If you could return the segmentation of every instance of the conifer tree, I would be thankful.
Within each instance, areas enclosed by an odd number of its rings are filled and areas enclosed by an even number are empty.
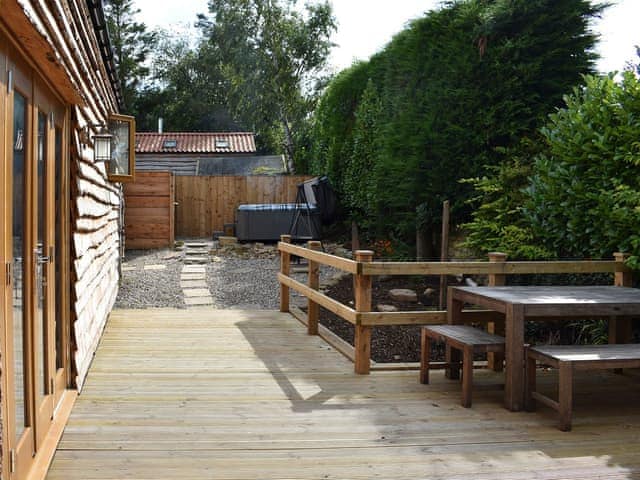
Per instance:
[[[134,7],[133,0],[105,0],[104,9],[111,41],[114,53],[116,66],[125,108],[130,113],[135,114],[138,93],[149,73],[149,69],[146,63],[157,36],[155,32],[148,32],[146,24],[136,21],[136,15],[141,11]]]

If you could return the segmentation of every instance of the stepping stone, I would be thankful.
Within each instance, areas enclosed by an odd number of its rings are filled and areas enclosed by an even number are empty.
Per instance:
[[[192,264],[199,265],[209,263],[210,261],[209,257],[192,257],[188,256],[184,259],[184,263],[187,265],[194,265]]]
[[[208,250],[204,249],[193,249],[191,250],[186,250],[185,253],[187,256],[208,255]]]
[[[193,288],[202,289],[206,289],[207,287],[206,281],[204,279],[192,280],[181,280],[180,284],[181,288],[186,289],[195,289]]]
[[[144,270],[150,270],[154,271],[158,270],[162,270],[166,269],[166,265],[146,265],[142,268],[144,268]]]
[[[186,305],[189,306],[212,305],[214,304],[213,298],[210,296],[206,297],[188,297],[184,299]]]
[[[182,269],[182,273],[206,273],[207,270],[204,265],[185,265]]]
[[[417,302],[417,294],[415,291],[408,289],[393,289],[389,291],[389,295],[393,300],[401,302]]]
[[[184,244],[184,246],[187,248],[204,248],[208,245],[206,243],[202,242],[189,242]]]
[[[200,297],[211,296],[211,292],[206,288],[194,288],[192,289],[185,289],[183,290],[183,294],[187,297]]]
[[[184,281],[197,281],[202,280],[203,282],[206,278],[206,273],[182,273],[180,277],[181,282]]]

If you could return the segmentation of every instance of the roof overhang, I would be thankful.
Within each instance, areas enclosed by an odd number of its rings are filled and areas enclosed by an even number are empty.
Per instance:
[[[0,0],[0,27],[9,38],[14,42],[14,46],[28,59],[32,62],[35,69],[39,71],[61,97],[65,101],[71,104],[82,105],[84,102],[77,86],[69,76],[60,58],[52,47],[46,32],[40,29],[33,13],[28,11],[25,6],[16,0]]]

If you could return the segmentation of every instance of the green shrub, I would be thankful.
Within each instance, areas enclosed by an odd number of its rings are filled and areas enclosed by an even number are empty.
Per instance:
[[[610,257],[615,250],[634,253],[631,263],[637,266],[640,252],[640,179],[638,167],[640,163],[640,83],[632,72],[626,72],[619,83],[612,76],[602,77],[587,76],[583,87],[575,88],[572,94],[565,97],[566,107],[551,115],[549,124],[542,130],[548,149],[537,158],[531,183],[526,192],[528,199],[524,213],[541,245],[561,257]]]

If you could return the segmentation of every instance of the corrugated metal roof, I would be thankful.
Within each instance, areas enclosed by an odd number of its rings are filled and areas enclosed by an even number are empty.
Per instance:
[[[151,132],[136,133],[136,153],[256,153],[254,134],[250,132],[228,132],[224,133],[200,132],[165,132],[161,133]]]

